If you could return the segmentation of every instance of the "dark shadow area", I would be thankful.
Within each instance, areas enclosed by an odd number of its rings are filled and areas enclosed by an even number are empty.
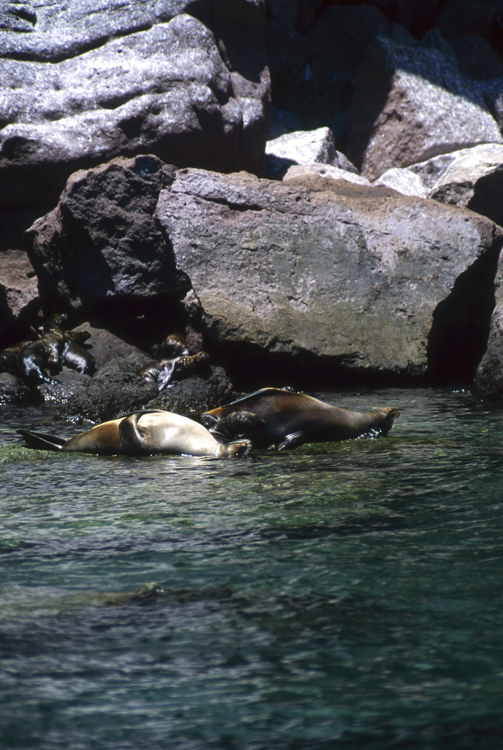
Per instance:
[[[475,261],[473,265],[458,277],[450,294],[436,308],[433,315],[433,322],[428,341],[428,381],[435,385],[454,385],[472,381],[479,363],[487,348],[490,319],[495,304],[494,283],[500,248],[500,244],[496,242],[491,251]]]

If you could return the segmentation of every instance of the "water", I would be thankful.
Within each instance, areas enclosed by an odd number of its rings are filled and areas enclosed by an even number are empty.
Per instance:
[[[1,407],[0,444],[0,748],[52,749],[297,750],[410,748],[414,750],[496,748],[503,742],[503,443],[503,413],[478,407],[467,392],[442,390],[391,390],[344,395],[316,394],[337,405],[363,410],[377,406],[397,405],[403,411],[388,438],[305,447],[281,454],[265,451],[235,460],[104,457],[31,451],[22,447],[14,428],[27,427],[70,436],[78,429],[51,423],[51,409]]]

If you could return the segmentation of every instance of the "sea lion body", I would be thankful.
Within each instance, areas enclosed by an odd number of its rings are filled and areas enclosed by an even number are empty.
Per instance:
[[[92,375],[96,369],[94,356],[89,351],[85,349],[77,342],[73,336],[65,334],[65,342],[61,358],[64,365],[73,369],[82,374],[87,374]]]
[[[238,456],[248,452],[251,448],[249,441],[244,440],[227,445],[220,442],[203,426],[194,420],[166,411],[154,410],[136,413],[100,424],[67,440],[21,430],[19,431],[31,447],[65,451],[70,451],[105,454],[118,454],[138,456],[156,454],[167,454],[216,457],[220,458]]]
[[[387,434],[399,413],[398,409],[391,407],[364,413],[351,411],[328,404],[310,396],[296,392],[272,388],[266,388],[239,399],[228,405],[211,410],[201,415],[201,421],[215,434],[222,434],[229,438],[242,435],[251,440],[254,447],[265,448],[274,445],[280,450],[293,447],[308,442],[326,442],[346,440],[358,437],[373,430],[383,435]]]

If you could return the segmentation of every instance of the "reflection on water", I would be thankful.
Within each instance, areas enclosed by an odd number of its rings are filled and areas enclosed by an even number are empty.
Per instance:
[[[466,392],[391,390],[348,395],[316,394],[341,406],[363,410],[377,406],[396,405],[403,411],[388,438],[303,447],[286,453],[264,451],[236,460],[149,457],[140,459],[32,452],[21,446],[14,428],[27,427],[72,435],[77,429],[52,425],[48,409],[2,407],[0,434],[1,509],[0,542],[0,748],[149,748],[258,750],[264,748],[430,749],[499,747],[503,738],[503,607],[502,500],[503,414],[476,406]]]

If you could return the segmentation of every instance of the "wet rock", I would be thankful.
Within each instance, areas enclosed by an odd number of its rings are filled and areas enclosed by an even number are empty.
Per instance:
[[[234,379],[236,371],[253,370],[257,378],[270,376],[267,363],[277,363],[276,376],[293,378],[311,372],[330,374],[332,385],[364,373],[371,377],[432,378],[471,378],[480,359],[492,306],[491,300],[496,261],[503,239],[503,233],[491,222],[471,212],[433,202],[406,197],[389,190],[312,177],[286,183],[262,180],[243,174],[226,176],[192,169],[179,171],[171,190],[161,192],[156,213],[172,243],[178,267],[188,275],[204,312],[205,340],[218,343],[220,360]]]
[[[37,391],[33,390],[14,374],[3,371],[0,375],[0,405],[9,404],[20,404],[39,403],[41,399]]]
[[[206,376],[194,376],[188,379],[181,380],[164,390],[147,403],[147,408],[159,408],[189,416],[202,413],[210,408],[209,404],[222,405],[231,399],[233,394],[233,386],[228,376],[223,368],[218,366],[212,366]]]
[[[358,75],[355,95],[349,115],[347,155],[367,178],[374,180],[390,168],[405,167],[443,153],[453,151],[483,143],[502,143],[503,139],[496,123],[486,107],[482,87],[460,74],[453,55],[437,40],[441,47],[403,45],[386,38],[381,37],[367,47]]]

